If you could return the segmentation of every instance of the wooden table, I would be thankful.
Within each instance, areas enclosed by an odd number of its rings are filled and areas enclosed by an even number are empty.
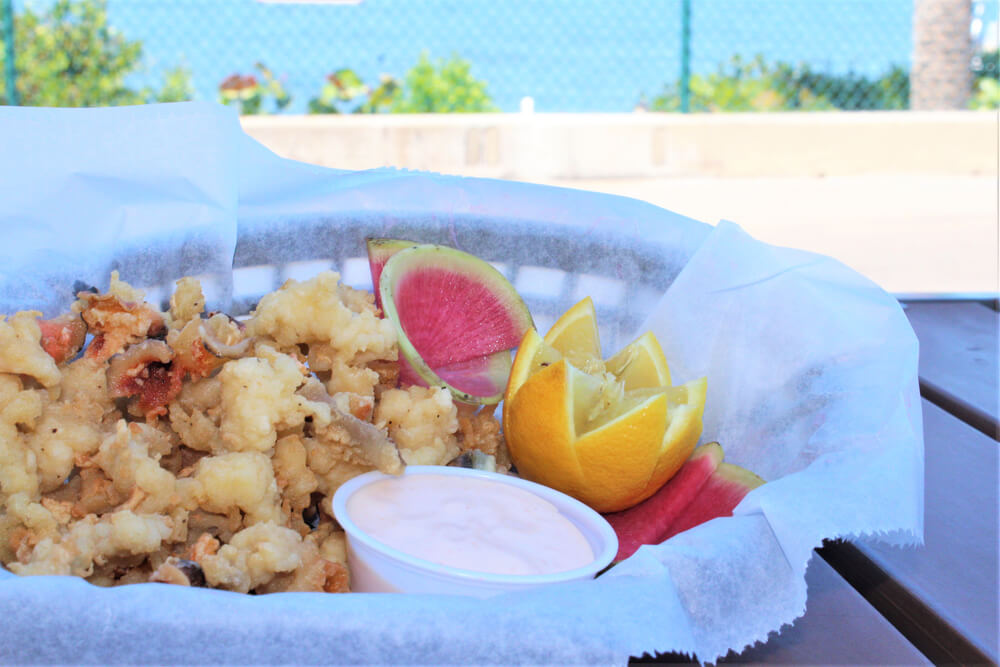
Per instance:
[[[809,588],[806,613],[793,626],[742,653],[726,656],[725,663],[820,664],[998,664],[998,570],[998,487],[998,461],[1000,422],[997,302],[923,301],[903,304],[920,342],[919,374],[924,418],[925,458],[925,545],[901,550],[871,540],[827,543],[811,561],[806,577]],[[678,655],[662,655],[633,662],[691,662]]]

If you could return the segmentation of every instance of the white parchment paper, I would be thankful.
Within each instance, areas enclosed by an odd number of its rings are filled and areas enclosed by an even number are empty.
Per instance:
[[[210,275],[220,286],[222,299],[228,294],[229,259],[236,241],[239,175],[233,166],[242,139],[236,116],[212,105],[173,104],[111,109],[73,109],[2,108],[0,119],[0,225],[5,239],[0,246],[0,312],[8,312],[26,302],[49,315],[73,301],[72,283],[77,280],[93,285],[106,283],[112,268],[145,273],[157,282],[180,273]],[[150,239],[166,240],[154,245]]]
[[[676,383],[707,374],[709,387],[703,440],[720,440],[728,460],[758,472],[769,482],[749,494],[731,518],[717,519],[640,552],[595,581],[553,587],[484,601],[443,596],[282,594],[256,596],[147,584],[105,590],[69,577],[18,578],[0,568],[0,660],[7,662],[138,663],[570,663],[621,664],[646,652],[680,651],[708,661],[761,640],[803,614],[806,601],[805,571],[813,549],[825,538],[868,534],[902,544],[922,541],[923,455],[915,337],[895,299],[833,259],[756,242],[732,222],[708,226],[636,200],[564,189],[391,170],[347,173],[281,160],[240,132],[235,115],[212,104],[183,104],[100,110],[0,109],[0,313],[28,307],[53,312],[69,303],[73,279],[105,286],[110,269],[162,299],[176,278],[195,273],[216,287],[210,297],[222,306],[240,307],[289,278],[333,267],[349,282],[364,285],[363,239],[376,233],[450,243],[493,260],[525,295],[539,326],[588,293],[595,296],[607,353],[649,327],[663,343]]]

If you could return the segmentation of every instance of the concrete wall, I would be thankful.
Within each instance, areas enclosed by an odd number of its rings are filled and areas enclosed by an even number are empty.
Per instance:
[[[624,113],[620,114],[487,114],[328,116],[244,116],[242,124],[248,133],[280,155],[301,161],[347,169],[393,166],[463,175],[528,180],[676,177],[814,177],[885,173],[941,173],[959,175],[988,175],[997,173],[998,119],[997,112],[846,112],[703,114]]]

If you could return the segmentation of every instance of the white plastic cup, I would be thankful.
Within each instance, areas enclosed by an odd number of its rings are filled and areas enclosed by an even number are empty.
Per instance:
[[[557,573],[537,575],[515,575],[478,572],[442,565],[416,557],[382,543],[358,527],[347,512],[347,502],[351,495],[364,486],[393,476],[375,471],[363,474],[343,484],[332,498],[332,513],[346,533],[348,563],[351,574],[351,590],[355,592],[393,592],[467,595],[484,598],[503,593],[563,582],[591,579],[613,561],[618,549],[617,537],[612,527],[600,514],[576,499],[545,486],[512,476],[465,468],[446,466],[407,466],[403,475],[452,475],[508,484],[530,492],[552,503],[560,513],[575,525],[585,537],[595,555],[593,561],[582,567]]]

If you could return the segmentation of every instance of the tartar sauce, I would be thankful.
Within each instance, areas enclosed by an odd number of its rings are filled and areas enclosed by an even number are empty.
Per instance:
[[[582,567],[593,561],[594,555],[585,535],[550,502],[526,490],[510,485],[485,479],[421,473],[380,480],[363,487],[351,495],[346,504],[347,513],[356,525],[378,541],[410,555],[442,565],[486,573],[518,575],[550,574]]]

